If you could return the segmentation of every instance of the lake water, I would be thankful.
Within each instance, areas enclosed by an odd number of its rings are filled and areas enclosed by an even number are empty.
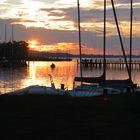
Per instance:
[[[1,68],[0,71],[0,92],[1,94],[17,90],[22,88],[27,87],[31,85],[36,85],[51,86],[49,74],[51,74],[56,87],[59,88],[62,83],[66,85],[64,86],[69,89],[71,89],[73,88],[73,84],[74,76],[79,76],[80,74],[80,70],[78,65],[77,67],[77,61],[75,60],[71,61],[59,62],[52,62],[55,63],[56,67],[52,69],[50,66],[53,63],[51,62],[29,62],[29,63],[28,67],[24,68]],[[108,69],[107,72],[107,79],[123,79],[128,78],[126,70],[113,69]],[[83,75],[86,76],[99,76],[101,75],[103,70],[98,68],[83,68]],[[140,85],[140,70],[137,69],[132,71],[132,75],[133,81],[139,85]]]

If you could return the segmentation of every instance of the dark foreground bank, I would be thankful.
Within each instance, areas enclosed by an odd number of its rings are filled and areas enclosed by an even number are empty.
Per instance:
[[[133,140],[140,136],[140,94],[129,94],[127,95],[117,95],[109,96],[104,98],[103,96],[98,97],[82,98],[74,98],[62,96],[36,95],[12,96],[5,95],[0,96],[0,136],[2,140],[7,139],[21,140],[24,139],[36,140],[61,139],[85,139],[106,140],[110,139],[114,140],[125,139],[131,139]]]

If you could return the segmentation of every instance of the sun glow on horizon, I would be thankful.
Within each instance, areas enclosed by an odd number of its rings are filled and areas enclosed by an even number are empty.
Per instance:
[[[38,50],[39,45],[38,41],[33,39],[34,40],[30,40],[28,41],[29,45],[29,49],[34,50]]]

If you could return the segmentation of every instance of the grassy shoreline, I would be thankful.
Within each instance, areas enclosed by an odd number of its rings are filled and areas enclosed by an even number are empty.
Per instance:
[[[20,96],[16,95],[0,95],[0,120],[1,136],[3,135],[5,139],[9,139],[13,138],[18,140],[27,139],[36,139],[40,140],[49,139],[63,139],[61,138],[70,139],[74,138],[77,139],[103,139],[101,140],[110,139],[134,139],[139,136],[140,128],[140,94],[136,93],[132,94],[128,94],[112,95],[93,97],[74,98],[72,97],[49,95],[24,95]]]

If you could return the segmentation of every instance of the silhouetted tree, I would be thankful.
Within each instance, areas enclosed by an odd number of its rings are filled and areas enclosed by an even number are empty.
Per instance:
[[[15,42],[0,43],[0,58],[12,59],[17,60],[26,60],[26,59],[28,55],[28,43],[27,43],[24,41],[13,41]]]

